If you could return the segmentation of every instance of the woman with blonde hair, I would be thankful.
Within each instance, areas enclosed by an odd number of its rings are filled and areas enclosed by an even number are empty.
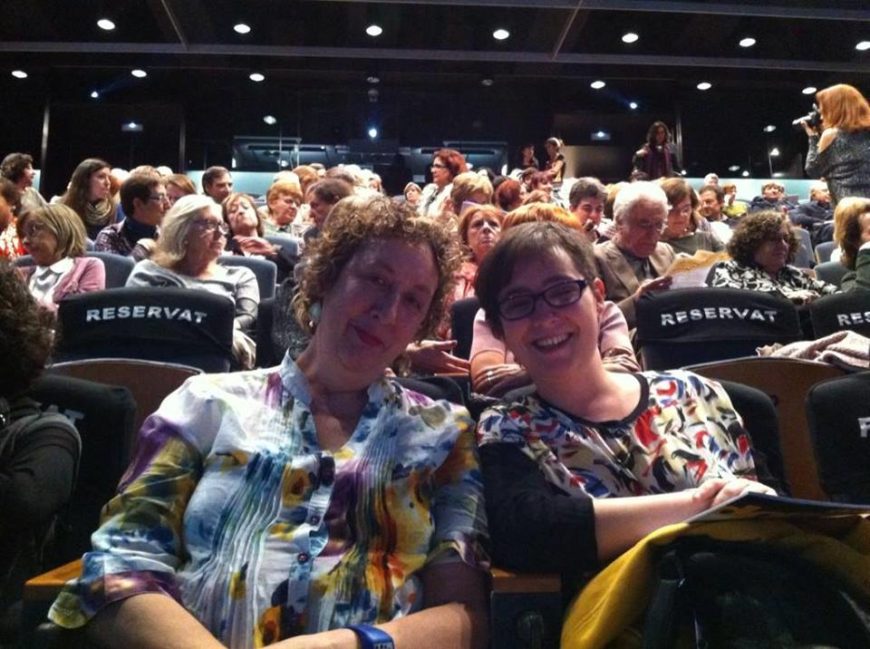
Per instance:
[[[870,105],[865,97],[854,87],[846,84],[838,84],[819,91],[816,95],[818,108],[821,118],[821,133],[805,121],[801,122],[809,138],[809,147],[805,167],[807,174],[813,177],[825,177],[835,206],[840,199],[850,196],[870,197]]]
[[[303,199],[303,193],[298,183],[285,180],[278,180],[269,187],[266,196],[266,205],[260,212],[264,222],[265,232],[269,234],[280,233],[287,233],[299,236],[310,224],[297,223],[297,219]]]
[[[840,287],[843,292],[859,288],[870,289],[870,198],[848,197],[839,202],[834,213],[834,239],[841,252],[839,262],[849,270],[842,279]]]

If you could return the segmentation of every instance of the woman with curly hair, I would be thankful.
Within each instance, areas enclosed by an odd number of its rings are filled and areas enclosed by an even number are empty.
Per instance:
[[[708,282],[710,286],[734,288],[779,294],[797,304],[806,304],[823,295],[834,293],[839,290],[837,286],[815,279],[789,263],[794,260],[799,244],[790,221],[779,212],[771,211],[760,211],[744,217],[736,229],[726,248],[733,260],[717,264]]]
[[[67,191],[61,198],[60,202],[74,210],[84,224],[88,237],[94,240],[101,229],[116,221],[116,206],[113,200],[111,169],[106,161],[95,158],[89,158],[81,162],[73,172]]]
[[[356,210],[334,210],[310,248],[294,305],[299,324],[312,334],[309,344],[295,361],[287,355],[279,367],[248,372],[195,377],[169,396],[142,428],[135,458],[114,499],[105,507],[102,527],[93,534],[94,551],[85,555],[82,576],[65,588],[49,614],[63,627],[83,627],[102,646],[237,648],[269,645],[280,648],[381,646],[385,647],[481,649],[487,645],[485,523],[472,425],[466,409],[410,391],[386,376],[387,368],[411,341],[428,335],[441,321],[459,259],[457,244],[441,227],[384,198],[373,198]]]
[[[870,289],[870,198],[848,197],[839,202],[834,213],[834,240],[838,245],[841,253],[839,262],[850,271],[843,276],[840,287],[842,291],[850,291],[857,288]]]

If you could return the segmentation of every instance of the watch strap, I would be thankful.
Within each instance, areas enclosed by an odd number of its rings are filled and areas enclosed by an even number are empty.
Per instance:
[[[351,630],[356,634],[360,641],[363,649],[395,649],[395,644],[392,637],[384,631],[371,625],[365,624],[349,625],[347,628]]]

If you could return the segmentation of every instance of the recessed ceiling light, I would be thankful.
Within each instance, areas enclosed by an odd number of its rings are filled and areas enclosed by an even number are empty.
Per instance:
[[[380,81],[379,77],[374,75],[371,75],[366,78],[366,81],[370,84],[375,85],[379,83]]]
[[[485,78],[481,80],[481,84],[486,87],[490,87],[494,84],[494,80],[491,78]]]
[[[780,154],[779,148],[775,147],[769,151],[769,155],[772,157],[778,157]]]
[[[107,18],[102,18],[97,21],[97,26],[101,29],[108,31],[114,30],[116,26],[114,22]]]
[[[697,89],[703,91],[709,90],[712,86],[712,84],[706,81],[704,81],[697,84]]]
[[[250,80],[258,83],[263,81],[265,80],[265,76],[261,73],[257,72],[254,72],[249,75]]]
[[[370,127],[367,132],[370,139],[376,139],[378,135],[378,129],[374,127]]]
[[[809,86],[804,88],[801,92],[805,95],[810,95],[816,92],[817,88],[813,86]]]
[[[271,115],[266,115],[263,117],[263,121],[268,125],[273,125],[277,123],[277,120],[275,116]]]
[[[773,132],[776,130],[776,126],[772,124],[767,124],[763,129],[764,132],[769,133]]]
[[[861,41],[856,44],[855,49],[859,51],[865,51],[870,50],[870,41],[864,40],[865,41]]]
[[[621,39],[624,43],[629,44],[635,43],[639,38],[638,34],[633,32],[628,32],[623,35]]]
[[[99,92],[95,90],[90,93],[90,97],[93,99],[98,99],[100,96]]]
[[[147,76],[147,72],[141,69],[136,68],[131,71],[131,75],[137,78],[144,78]]]
[[[233,28],[236,33],[244,35],[251,32],[251,28],[248,24],[244,23],[236,23]]]
[[[28,74],[25,71],[17,69],[11,72],[12,76],[18,79],[24,79],[28,78]]]
[[[756,39],[752,37],[744,37],[739,41],[739,45],[744,48],[748,48],[754,46],[756,43]]]
[[[741,175],[744,177],[748,177],[750,176],[750,172],[748,170],[744,170]]]
[[[369,36],[374,37],[378,37],[383,33],[383,29],[379,25],[375,24],[371,24],[366,28],[366,32]]]
[[[597,90],[604,88],[606,85],[605,81],[600,80],[596,80],[591,83],[590,82],[590,87]]]
[[[505,40],[510,37],[510,32],[503,28],[499,28],[493,31],[492,37],[498,40]]]
[[[784,173],[782,172],[774,172],[772,175],[772,177],[776,178],[780,178],[784,176]]]
[[[629,103],[629,108],[632,110],[636,110],[638,107],[638,103],[633,101]]]
[[[738,165],[730,165],[732,166],[728,167],[728,170],[732,172],[735,172],[740,170],[740,166]]]

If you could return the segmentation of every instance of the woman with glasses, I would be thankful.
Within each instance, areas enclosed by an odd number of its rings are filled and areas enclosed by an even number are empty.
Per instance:
[[[265,209],[261,210],[261,214],[264,218],[262,224],[267,234],[275,234],[280,233],[300,237],[309,224],[303,219],[299,219],[301,206],[303,201],[303,194],[299,184],[291,181],[280,180],[273,183],[267,191]]]
[[[235,306],[234,357],[242,367],[253,367],[254,342],[244,333],[253,330],[259,302],[259,291],[255,275],[249,268],[234,266],[221,266],[216,262],[225,249],[229,229],[224,221],[221,207],[207,195],[182,196],[165,215],[159,240],[151,258],[137,263],[127,281],[126,286],[163,286],[189,288],[207,291],[230,299]]]
[[[748,436],[721,385],[686,371],[633,373],[612,371],[603,363],[598,340],[603,302],[603,289],[589,243],[581,233],[555,223],[530,223],[509,230],[483,262],[477,281],[476,291],[494,333],[502,338],[533,380],[536,391],[512,403],[499,404],[481,414],[478,436],[494,562],[514,569],[563,573],[576,577],[616,556],[653,530],[684,519],[747,491],[775,493],[756,478],[767,473],[755,464]]]
[[[452,188],[453,179],[458,175],[467,171],[467,167],[464,156],[456,150],[443,148],[435,153],[431,167],[432,182],[425,187],[418,203],[417,210],[420,215],[432,218],[440,217],[445,208],[445,203],[449,200]]]
[[[692,255],[699,250],[718,252],[724,250],[724,245],[709,229],[709,223],[697,213],[699,201],[694,191],[685,180],[678,178],[671,178],[659,182],[668,200],[669,210],[661,240],[667,243],[677,252]]]
[[[800,245],[789,220],[777,211],[763,211],[751,214],[742,218],[727,246],[727,250],[733,260],[717,264],[708,280],[709,286],[735,288],[780,294],[796,304],[806,304],[823,295],[834,293],[839,290],[837,286],[815,279],[791,264]]]

